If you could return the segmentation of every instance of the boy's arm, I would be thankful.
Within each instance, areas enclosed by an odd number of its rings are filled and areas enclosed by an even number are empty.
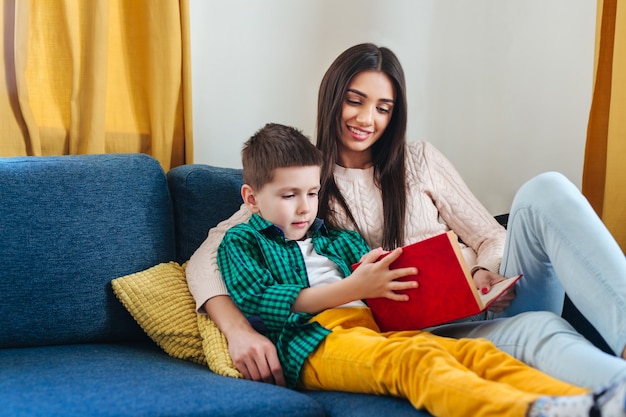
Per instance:
[[[254,233],[249,230],[247,225],[243,224],[230,229],[224,237],[217,253],[218,264],[232,300],[241,311],[248,317],[257,316],[261,319],[266,329],[270,332],[280,332],[291,317],[291,307],[302,287],[295,284],[285,284],[277,282],[265,260],[265,258]]]
[[[396,281],[397,278],[409,275],[415,275],[417,272],[416,268],[407,268],[389,269],[390,264],[400,256],[402,249],[398,248],[380,260],[378,260],[383,253],[382,249],[378,248],[364,255],[358,268],[349,276],[339,281],[322,286],[305,288],[300,291],[292,307],[292,312],[315,314],[327,309],[332,308],[357,300],[383,297],[399,301],[408,301],[408,295],[396,293],[396,291],[417,287],[417,281]]]

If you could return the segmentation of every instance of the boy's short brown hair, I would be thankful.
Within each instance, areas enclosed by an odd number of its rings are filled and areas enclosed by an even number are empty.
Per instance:
[[[274,171],[278,168],[298,166],[322,166],[323,160],[322,154],[300,130],[292,127],[274,123],[268,123],[254,134],[251,138],[246,141],[242,149],[243,181],[257,190],[273,180]]]

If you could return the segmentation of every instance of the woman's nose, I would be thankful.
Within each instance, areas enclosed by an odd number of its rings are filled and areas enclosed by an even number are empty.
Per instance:
[[[369,106],[364,106],[360,108],[356,118],[357,122],[364,125],[369,125],[372,123],[373,117],[373,108]]]

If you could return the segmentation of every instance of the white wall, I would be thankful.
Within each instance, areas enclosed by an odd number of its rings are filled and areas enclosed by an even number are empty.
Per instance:
[[[407,76],[409,108],[408,140],[429,140],[449,157],[481,201],[494,214],[507,212],[514,192],[525,180],[542,171],[559,170],[580,186],[586,129],[592,88],[596,1],[589,0],[190,0],[191,22],[195,162],[221,166],[240,167],[240,150],[244,141],[261,126],[270,121],[297,126],[314,139],[317,90],[323,74],[334,58],[348,47],[361,42],[370,42],[389,47],[398,55]]]

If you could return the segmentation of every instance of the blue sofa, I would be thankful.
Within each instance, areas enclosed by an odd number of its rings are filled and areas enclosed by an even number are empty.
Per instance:
[[[140,271],[168,261],[185,262],[205,238],[208,230],[240,207],[241,170],[194,164],[174,168],[165,175],[157,161],[146,154],[0,158],[0,336],[0,416],[254,416],[426,416],[430,414],[415,410],[404,400],[388,397],[332,392],[299,392],[271,385],[217,375],[204,366],[167,356],[141,329],[113,293],[111,283],[115,278]],[[567,299],[563,316],[601,348],[609,348]],[[505,225],[506,215],[499,218]]]
[[[240,170],[188,164],[171,170],[165,175],[157,161],[145,154],[0,158],[0,347],[0,415],[13,416],[257,416],[427,416],[403,400],[387,397],[331,392],[299,392],[271,385],[216,375],[205,366],[170,357],[147,337],[113,293],[111,283],[113,279],[169,261],[185,262],[206,236],[207,230],[239,207]]]

